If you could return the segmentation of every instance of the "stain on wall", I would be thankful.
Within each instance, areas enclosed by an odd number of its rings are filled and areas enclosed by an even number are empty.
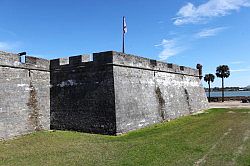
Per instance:
[[[192,113],[192,109],[190,103],[190,99],[189,94],[186,88],[185,87],[184,91],[186,98],[186,100],[189,112]]]
[[[29,89],[30,87],[29,97],[27,105],[31,112],[29,113],[28,118],[28,122],[29,120],[31,127],[32,125],[35,131],[39,131],[43,129],[41,124],[40,119],[41,114],[39,112],[38,102],[37,97],[37,93],[35,88],[32,84],[32,82],[30,82],[30,84]]]
[[[29,61],[30,56],[26,56],[26,63],[19,63],[19,56],[15,54],[3,52],[0,51],[0,109],[1,107],[0,116],[0,139],[5,139],[14,137],[20,135],[29,133],[43,129],[48,131],[50,122],[50,93],[49,89],[50,89],[49,61],[43,59],[32,57],[32,61]]]
[[[155,91],[158,102],[158,109],[159,115],[161,118],[163,122],[165,119],[164,115],[165,105],[165,100],[163,98],[162,93],[159,87],[156,87]]]

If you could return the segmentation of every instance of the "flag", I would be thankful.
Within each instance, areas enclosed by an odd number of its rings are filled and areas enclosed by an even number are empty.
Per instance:
[[[127,33],[127,27],[125,19],[125,17],[123,17],[123,32],[124,34]]]
[[[125,35],[127,32],[127,27],[125,19],[125,17],[123,17],[123,36],[122,34],[123,38],[122,49],[123,54],[125,51]]]

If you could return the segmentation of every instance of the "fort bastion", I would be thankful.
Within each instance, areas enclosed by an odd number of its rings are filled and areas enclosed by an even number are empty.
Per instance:
[[[20,62],[20,56],[17,54],[8,53],[0,51],[0,90],[1,94],[0,105],[0,138],[4,139],[40,130],[70,130],[111,135],[115,135],[144,127],[152,124],[177,118],[181,116],[188,115],[208,108],[208,102],[200,80],[201,76],[201,71],[191,68],[126,54],[113,51],[102,52],[93,54],[93,60],[87,55],[82,55],[59,59],[49,60],[28,56],[25,57],[25,63]]]

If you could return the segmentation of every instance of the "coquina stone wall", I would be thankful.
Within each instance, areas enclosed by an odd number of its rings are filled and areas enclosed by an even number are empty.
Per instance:
[[[80,55],[68,58],[51,60],[51,129],[70,130],[94,133],[108,134],[112,135],[116,134],[116,126],[114,88],[113,69],[113,65],[106,65],[96,62],[89,62],[89,56]]]
[[[50,86],[49,61],[47,60],[26,56],[26,63],[20,63],[20,56],[17,54],[8,53],[0,51],[0,139],[4,139],[40,130],[48,130],[50,127]]]
[[[208,108],[208,104],[204,89],[199,78],[199,71],[195,69],[190,68],[173,64],[165,63],[148,59],[135,56],[112,52],[113,56],[114,85],[115,93],[116,119],[117,133],[123,133],[132,130],[144,127],[148,125],[168,120],[175,119],[181,116],[188,115]]]
[[[111,51],[93,54],[93,61],[86,55],[82,55],[48,61],[48,60],[27,56],[25,58],[25,63],[20,62],[20,55],[0,51],[0,139],[5,139],[35,131],[52,129],[63,130],[68,130],[115,135],[144,127],[156,123],[177,118],[181,116],[188,115],[204,109],[208,109],[208,104],[207,99],[199,78],[200,76],[198,70],[186,67],[121,53]]]
[[[51,125],[52,129],[72,130],[106,134],[118,134],[144,127],[148,125],[176,118],[196,112],[208,108],[208,104],[207,99],[199,78],[200,76],[198,70],[173,64],[165,63],[149,59],[131,55],[124,54],[112,51],[93,54],[93,61],[89,62],[87,56],[81,56],[71,57],[67,59],[57,59],[51,61]]]

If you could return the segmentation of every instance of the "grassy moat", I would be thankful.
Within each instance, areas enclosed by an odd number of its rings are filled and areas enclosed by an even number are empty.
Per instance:
[[[73,132],[59,131],[38,132],[12,140],[0,142],[0,165],[88,165],[178,165],[182,166],[191,165],[250,165],[250,109],[212,109],[202,114],[194,115],[181,118],[173,121],[155,125],[137,131],[133,131],[120,136],[109,136],[89,134]]]

